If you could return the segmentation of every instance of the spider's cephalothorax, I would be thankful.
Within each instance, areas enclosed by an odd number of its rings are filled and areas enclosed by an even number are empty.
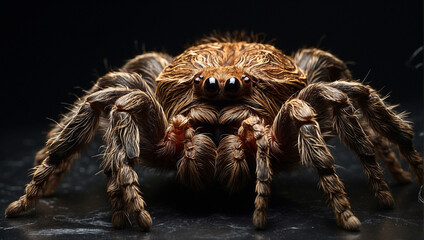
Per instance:
[[[301,49],[290,58],[271,45],[245,41],[228,41],[218,38],[209,38],[216,41],[206,41],[188,49],[173,59],[166,54],[152,53],[143,54],[131,60],[117,72],[112,72],[100,78],[87,95],[77,101],[74,106],[49,133],[46,146],[37,153],[32,181],[28,184],[22,197],[9,205],[6,211],[8,217],[16,216],[33,207],[37,198],[51,193],[69,168],[73,160],[92,139],[99,128],[103,129],[105,145],[102,168],[108,179],[107,191],[110,197],[112,209],[112,222],[115,227],[125,226],[127,212],[131,211],[142,230],[149,230],[152,222],[139,189],[138,178],[133,166],[137,163],[154,168],[177,170],[177,178],[186,186],[198,189],[215,180],[222,184],[231,192],[246,186],[252,179],[256,181],[253,223],[256,228],[263,228],[266,223],[266,211],[270,194],[270,184],[273,172],[290,170],[299,165],[307,165],[315,168],[319,176],[319,185],[327,195],[330,203],[334,209],[338,226],[348,230],[359,230],[360,222],[353,214],[342,183],[336,174],[333,158],[324,139],[336,136],[359,156],[362,165],[376,198],[383,207],[393,207],[394,201],[388,186],[383,179],[383,172],[376,160],[375,155],[382,159],[393,178],[399,182],[406,183],[412,180],[409,172],[403,170],[391,149],[392,144],[397,146],[402,156],[406,159],[421,185],[423,180],[423,161],[412,145],[413,130],[406,121],[381,99],[374,89],[353,80],[345,64],[330,53],[316,49]]]

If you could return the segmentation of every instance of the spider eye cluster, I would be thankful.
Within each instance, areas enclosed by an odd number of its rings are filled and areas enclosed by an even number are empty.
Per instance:
[[[247,76],[247,75],[224,77],[222,75],[212,76],[206,76],[202,74],[193,78],[193,82],[199,94],[204,97],[210,98],[218,96],[222,96],[229,97],[233,98],[246,93],[250,88],[249,86],[252,82],[251,77]]]

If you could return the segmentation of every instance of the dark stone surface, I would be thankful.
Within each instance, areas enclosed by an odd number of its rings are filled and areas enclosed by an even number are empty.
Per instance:
[[[40,199],[36,205],[36,209],[21,217],[9,219],[0,218],[0,239],[122,239],[126,238],[159,239],[312,239],[423,239],[423,205],[416,201],[419,187],[416,181],[411,184],[399,185],[385,175],[395,197],[396,205],[395,210],[380,210],[367,184],[358,159],[335,140],[331,142],[338,167],[339,176],[343,179],[355,214],[362,222],[361,232],[347,232],[337,227],[332,209],[326,205],[322,192],[317,187],[317,178],[313,169],[304,169],[288,174],[279,174],[274,177],[270,207],[268,213],[269,225],[264,231],[255,231],[251,222],[254,196],[251,189],[236,196],[229,197],[218,188],[211,188],[204,192],[196,193],[186,190],[174,181],[175,173],[160,173],[150,169],[138,169],[141,184],[147,204],[147,208],[153,219],[153,227],[150,233],[141,233],[135,223],[121,230],[117,230],[112,227],[107,194],[105,176],[99,170],[100,159],[94,156],[100,152],[98,139],[96,144],[92,144],[74,164],[70,172],[55,193],[50,197]],[[46,127],[12,127],[3,130],[1,139],[0,168],[0,208],[3,212],[9,203],[17,199],[23,192],[24,186],[29,180],[28,169],[32,167],[34,153],[44,144],[44,138],[40,133],[47,128]],[[422,153],[423,134],[421,114],[418,109],[417,116],[412,118],[416,126],[415,146]]]

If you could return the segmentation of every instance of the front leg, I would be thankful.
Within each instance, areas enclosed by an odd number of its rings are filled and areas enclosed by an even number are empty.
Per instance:
[[[201,134],[196,134],[190,123],[190,119],[181,115],[177,115],[168,123],[163,112],[162,108],[149,92],[134,91],[118,99],[115,104],[110,114],[110,124],[104,138],[106,143],[105,158],[103,163],[104,171],[108,177],[108,190],[112,205],[112,219],[114,227],[122,227],[125,223],[126,206],[132,211],[135,219],[142,230],[147,231],[151,228],[152,221],[150,215],[145,209],[145,203],[139,190],[138,177],[133,167],[135,163],[139,162],[147,166],[163,169],[177,169],[177,175],[183,184],[193,188],[201,188],[206,181],[212,179],[214,169],[215,151],[215,146],[210,138]]]
[[[246,186],[252,178],[253,169],[255,169],[256,181],[256,186],[255,191],[257,195],[255,201],[255,210],[253,216],[253,223],[256,229],[263,229],[266,224],[266,212],[268,205],[268,200],[270,196],[270,185],[272,177],[272,172],[269,160],[269,128],[265,125],[264,120],[247,111],[241,111],[235,116],[242,117],[248,117],[241,122],[237,135],[228,135],[221,140],[218,149],[218,155],[216,159],[216,179],[220,182],[231,192],[237,191]],[[232,120],[234,116],[229,115],[230,110],[221,116],[221,124],[230,124],[225,120]]]
[[[243,121],[238,131],[238,134],[244,143],[252,144],[254,149],[256,148],[256,184],[255,191],[257,195],[255,201],[255,210],[253,216],[253,223],[256,229],[263,229],[265,226],[267,221],[266,216],[266,212],[268,205],[268,200],[270,196],[271,189],[270,185],[272,178],[272,172],[269,159],[269,150],[268,137],[269,129],[259,117],[250,117]]]
[[[252,137],[250,142],[246,142],[247,131],[248,129],[243,128],[243,131],[237,131],[246,137],[243,138],[237,134],[236,135],[230,134],[224,137],[220,142],[217,150],[218,154],[216,160],[216,170],[215,172],[216,178],[222,185],[226,187],[229,192],[233,193],[245,188],[249,184],[252,179],[252,169],[255,169],[255,160],[256,152],[254,151],[255,141]],[[225,126],[234,126],[241,125],[242,119],[247,119],[252,116],[257,116],[251,110],[240,105],[234,107],[230,107],[222,110],[219,120],[219,124]],[[235,130],[239,130],[236,127]]]

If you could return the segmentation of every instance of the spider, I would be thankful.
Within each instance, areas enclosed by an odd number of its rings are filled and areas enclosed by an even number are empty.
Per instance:
[[[152,225],[152,219],[145,207],[139,186],[138,176],[134,168],[135,164],[161,169],[177,170],[176,178],[184,185],[195,190],[204,188],[206,184],[215,181],[226,187],[230,192],[237,191],[248,185],[252,178],[255,183],[256,197],[254,203],[253,224],[256,229],[263,229],[267,223],[266,214],[270,193],[270,184],[274,172],[289,171],[300,166],[310,166],[316,169],[319,179],[319,186],[325,193],[335,213],[337,225],[344,229],[356,231],[360,229],[360,222],[353,213],[343,184],[336,173],[334,160],[325,141],[335,136],[358,156],[376,199],[383,208],[394,207],[394,200],[387,184],[383,178],[383,172],[376,159],[376,155],[383,161],[394,179],[402,183],[412,182],[411,174],[403,170],[391,147],[396,146],[417,177],[419,184],[423,185],[423,160],[412,144],[413,130],[402,114],[396,112],[379,95],[373,88],[352,79],[351,73],[344,62],[328,52],[314,48],[300,49],[291,57],[285,55],[274,46],[247,38],[219,36],[205,38],[174,58],[166,54],[153,52],[140,55],[129,61],[118,71],[109,73],[99,78],[96,83],[48,133],[46,145],[36,154],[34,170],[31,181],[26,187],[24,195],[7,207],[6,217],[16,216],[32,208],[39,197],[52,193],[77,156],[92,140],[98,130],[102,130],[105,147],[102,168],[107,178],[107,192],[110,197],[113,227],[120,228],[126,225],[126,213],[131,212],[142,231],[149,231]]]

